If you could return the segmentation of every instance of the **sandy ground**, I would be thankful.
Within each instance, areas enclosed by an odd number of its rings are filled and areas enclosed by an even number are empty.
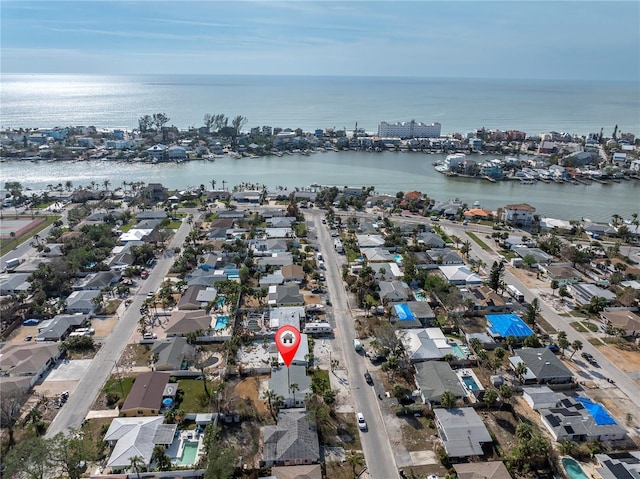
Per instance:
[[[34,339],[38,333],[38,325],[32,326],[26,326],[22,325],[13,332],[8,339],[8,342],[13,343],[23,342],[26,336],[32,336]]]
[[[95,331],[94,337],[97,339],[105,338],[109,336],[115,327],[118,321],[118,316],[110,316],[105,318],[93,318],[91,322],[91,327],[93,327]]]
[[[234,387],[233,394],[234,397],[250,399],[256,408],[259,414],[266,414],[269,412],[267,407],[264,402],[258,398],[259,394],[259,386],[260,380],[266,378],[258,377],[249,377],[241,381]]]

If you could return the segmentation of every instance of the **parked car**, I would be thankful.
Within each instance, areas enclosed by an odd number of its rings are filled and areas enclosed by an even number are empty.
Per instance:
[[[332,302],[328,299],[326,301],[327,306],[332,306]]]
[[[358,412],[356,416],[357,416],[357,421],[359,429],[363,431],[366,431],[368,427],[363,414],[360,412]]]
[[[366,381],[369,385],[373,385],[373,379],[370,373],[367,371],[366,373],[365,371],[364,377]]]
[[[24,340],[26,342],[28,342],[32,340],[33,338],[33,336],[29,335],[25,337]]]
[[[143,339],[148,340],[153,339],[157,339],[157,335],[154,333],[144,333],[143,338]]]

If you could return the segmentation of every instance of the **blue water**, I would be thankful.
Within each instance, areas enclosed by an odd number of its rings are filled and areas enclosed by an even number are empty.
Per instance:
[[[574,398],[579,402],[583,404],[585,408],[594,419],[595,423],[599,425],[609,425],[616,424],[615,420],[613,419],[602,405],[594,402],[587,398],[578,397]]]
[[[450,345],[457,357],[462,358],[462,359],[466,358],[466,356],[463,352],[460,347],[457,343],[450,343]]]
[[[407,304],[396,304],[395,307],[396,312],[398,315],[400,320],[408,320],[410,321],[415,319],[415,316]]]
[[[197,452],[198,448],[198,442],[194,441],[185,441],[184,444],[181,456],[173,462],[180,465],[193,465],[196,461]]]
[[[419,291],[414,291],[413,294],[416,301],[426,301],[426,299],[423,293]]]
[[[402,262],[402,256],[398,254],[397,254],[393,256],[394,261],[399,264],[403,263]]]
[[[462,380],[465,385],[470,390],[479,390],[479,388],[473,377],[469,376],[462,376]]]
[[[635,82],[609,82],[389,77],[329,77],[214,75],[84,75],[2,74],[1,81],[2,127],[46,127],[76,125],[131,128],[138,127],[138,117],[164,111],[170,118],[169,124],[182,128],[202,125],[204,113],[223,113],[230,117],[240,114],[248,119],[247,127],[267,125],[278,127],[302,128],[306,131],[331,127],[353,129],[356,123],[367,131],[376,131],[379,121],[406,121],[441,122],[443,133],[466,132],[478,128],[517,129],[536,134],[551,130],[587,134],[604,128],[608,135],[618,123],[624,131],[640,131],[640,93]]]
[[[140,116],[164,111],[170,118],[169,124],[182,128],[202,125],[204,113],[241,114],[248,119],[245,129],[261,126],[300,128],[306,131],[336,127],[351,131],[356,125],[374,133],[380,121],[415,120],[441,123],[443,134],[458,132],[465,134],[477,128],[519,129],[533,135],[554,130],[584,135],[602,129],[609,136],[617,123],[623,131],[640,132],[640,93],[635,83],[522,80],[472,80],[405,78],[291,77],[188,75],[108,76],[76,75],[6,75],[1,76],[0,98],[2,127],[46,127],[76,125],[132,129]],[[280,184],[291,188],[317,182],[324,185],[354,186],[373,185],[380,194],[414,190],[426,192],[438,201],[457,197],[470,204],[478,200],[483,208],[496,209],[507,203],[525,202],[534,205],[540,215],[570,220],[586,216],[598,221],[609,221],[614,212],[626,218],[638,210],[638,203],[628,199],[640,197],[640,182],[629,181],[618,184],[565,185],[553,183],[526,186],[505,182],[489,183],[482,181],[448,178],[434,171],[432,162],[445,158],[441,155],[351,152],[339,153],[329,152],[308,157],[292,156],[208,162],[198,161],[157,165],[98,161],[67,163],[5,161],[2,165],[3,182],[20,181],[24,187],[37,189],[70,181],[75,187],[109,179],[114,188],[134,178],[147,183],[158,182],[168,187],[181,189],[208,183],[210,179],[225,180],[229,186],[258,181],[272,188]],[[212,104],[216,111],[207,111]]]
[[[222,330],[226,328],[228,323],[228,317],[226,316],[221,316],[217,317],[216,322],[214,329],[217,330]]]
[[[583,471],[579,464],[574,460],[570,458],[563,458],[562,461],[563,466],[567,474],[570,479],[589,479],[587,475]]]

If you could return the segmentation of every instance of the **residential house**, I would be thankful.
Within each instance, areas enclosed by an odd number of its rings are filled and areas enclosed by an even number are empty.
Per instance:
[[[169,324],[165,330],[166,337],[177,336],[185,336],[190,333],[198,331],[202,331],[203,335],[207,334],[211,327],[212,319],[210,315],[203,310],[196,310],[192,311],[173,311],[169,319]]]
[[[549,348],[523,348],[514,350],[514,356],[510,357],[509,360],[514,370],[520,362],[526,363],[527,369],[523,377],[525,384],[567,384],[573,382],[573,376],[571,372],[553,353]]]
[[[261,463],[268,467],[276,465],[293,465],[314,464],[320,462],[320,450],[318,436],[315,422],[309,418],[305,411],[297,409],[279,411],[278,424],[274,426],[266,426],[262,428],[263,444],[263,459]]]
[[[640,476],[640,451],[636,450],[625,452],[614,452],[607,454],[594,454],[598,464],[596,471],[602,479],[635,479]]]
[[[404,281],[379,281],[379,294],[381,301],[386,298],[390,303],[405,302],[410,298],[410,288]]]
[[[434,268],[441,266],[463,265],[464,261],[462,257],[457,253],[449,249],[430,249],[425,252],[428,259],[430,265]]]
[[[557,281],[559,286],[563,286],[572,283],[577,283],[582,281],[582,274],[569,264],[567,263],[555,263],[550,265],[539,265],[540,270],[541,270],[550,282]]]
[[[491,461],[487,462],[479,462],[456,464],[453,465],[454,470],[456,471],[457,479],[511,479],[512,477],[502,461]]]
[[[590,303],[593,297],[601,298],[608,304],[609,304],[616,300],[616,295],[612,292],[590,283],[580,282],[578,283],[572,283],[568,284],[567,289],[572,295],[576,303],[580,305],[585,305]]]
[[[192,363],[195,357],[196,351],[195,347],[187,342],[186,338],[181,336],[174,336],[154,341],[150,351],[155,358],[154,365],[154,371],[175,371],[186,370]]]
[[[281,327],[286,325],[290,325],[301,331],[301,326],[306,316],[305,309],[303,306],[292,306],[290,307],[278,307],[270,309],[266,315],[265,320],[270,330],[275,331]]]
[[[307,367],[309,364],[309,347],[307,334],[301,333],[300,336],[300,344],[291,361],[291,366],[303,366]],[[274,342],[269,345],[269,353],[272,359],[277,359],[277,364],[281,367],[285,365],[284,360]]]
[[[21,377],[28,378],[28,388],[32,387],[43,376],[47,370],[52,368],[63,353],[58,344],[44,343],[20,343],[6,343],[0,350],[0,376],[15,378]]]
[[[623,310],[604,311],[600,313],[600,317],[605,326],[611,326],[623,330],[624,332],[623,336],[627,338],[634,338],[640,335],[640,316],[629,310]]]
[[[366,248],[362,250],[363,256],[366,257],[369,263],[375,263],[393,261],[394,257],[387,249],[376,247],[371,248]]]
[[[398,330],[395,332],[402,343],[408,358],[412,363],[416,363],[431,360],[438,360],[443,358],[447,355],[453,354],[453,349],[442,332],[439,328],[426,328],[422,329],[408,329]]]
[[[164,416],[154,416],[152,417],[120,417],[114,418],[104,437],[111,448],[111,453],[107,461],[106,466],[111,468],[115,471],[122,471],[129,470],[131,465],[131,458],[135,456],[140,457],[146,466],[150,465],[154,447],[160,445],[167,447],[173,442],[177,427],[177,424],[163,424]]]
[[[553,230],[572,231],[573,225],[569,221],[565,220],[550,218],[540,218],[539,226],[542,231],[555,231]]]
[[[262,288],[267,288],[274,285],[282,285],[285,281],[281,270],[277,270],[270,274],[265,275],[260,277],[259,282],[259,286]]]
[[[440,235],[436,233],[426,231],[428,232],[423,232],[416,236],[416,240],[417,244],[422,245],[429,248],[443,248],[447,245]]]
[[[293,283],[270,286],[268,294],[268,304],[276,306],[299,306],[304,305],[304,296],[300,293],[298,284]]]
[[[491,210],[487,210],[479,208],[473,208],[466,210],[463,214],[466,220],[489,220],[493,214]]]
[[[167,213],[163,210],[159,209],[157,210],[148,210],[140,211],[136,216],[136,221],[140,222],[148,220],[162,220],[167,217]],[[153,186],[153,190],[158,192],[163,189],[166,190],[161,184],[153,183],[148,186]]]
[[[383,281],[388,279],[395,280],[401,280],[405,274],[401,270],[399,264],[395,262],[389,262],[385,263],[369,264],[373,269],[375,273],[375,278],[379,281]]]
[[[356,237],[358,245],[361,250],[365,248],[369,248],[380,247],[384,246],[385,242],[382,235],[376,234],[369,235],[365,234],[357,234]]]
[[[416,386],[423,402],[431,407],[440,404],[441,398],[445,391],[451,392],[457,399],[461,399],[466,395],[457,376],[453,371],[449,363],[440,361],[426,361],[414,365],[416,371],[415,376]]]
[[[486,315],[487,323],[487,332],[494,338],[499,338],[503,339],[512,336],[519,340],[522,340],[534,334],[533,330],[516,314],[491,314]]]
[[[28,281],[31,274],[27,273],[12,273],[8,274],[0,274],[0,296],[3,295],[19,294],[24,291],[25,292],[30,289],[30,282]]]
[[[87,324],[88,316],[84,314],[72,314],[70,315],[57,315],[50,319],[42,322],[38,325],[38,333],[35,339],[37,341],[62,341],[74,330]]]
[[[606,236],[611,237],[615,237],[617,233],[616,229],[612,226],[606,223],[598,223],[585,219],[582,224],[582,228],[587,234],[595,239]]]
[[[458,214],[462,208],[463,205],[458,199],[441,202],[437,202],[432,206],[431,211],[433,213],[439,214],[449,219],[457,217]]]
[[[101,271],[95,273],[91,273],[86,276],[75,281],[72,287],[74,291],[85,290],[102,290],[103,288],[110,287],[118,283],[121,277],[121,273],[113,270]]]
[[[146,150],[149,156],[152,160],[161,161],[165,161],[165,154],[167,151],[167,146],[162,144],[156,144]]]
[[[405,303],[395,304],[392,310],[393,314],[391,318],[391,322],[397,322],[397,326],[402,329],[427,327],[437,325],[437,317],[427,301],[409,301]]]
[[[89,315],[92,315],[97,307],[95,300],[102,295],[101,291],[95,290],[83,290],[81,291],[73,291],[67,298],[65,311],[70,314],[81,313]]]
[[[266,223],[272,228],[283,228],[291,230],[292,225],[298,220],[294,217],[290,216],[281,217],[283,216],[275,216],[266,219]]]
[[[520,235],[516,235],[510,234],[506,239],[502,240],[503,245],[506,250],[511,250],[517,247],[521,247],[530,248],[535,246],[535,241],[529,237]]]
[[[147,198],[151,203],[157,203],[165,201],[168,197],[168,189],[159,183],[150,183],[140,191],[143,198]],[[140,214],[138,214],[136,219],[140,220]],[[166,212],[162,211],[165,215],[166,217]]]
[[[322,472],[322,468],[320,464],[312,464],[308,465],[286,466],[275,466],[271,468],[271,479],[323,479]]]
[[[162,406],[163,394],[170,378],[170,374],[156,371],[152,371],[136,375],[135,381],[120,410],[120,416],[150,416],[159,415]]]
[[[473,408],[466,407],[464,408],[454,408],[450,409],[438,408],[434,409],[435,420],[438,431],[447,455],[451,458],[457,458],[473,456],[480,456],[484,455],[483,446],[493,441],[481,418]]]
[[[274,253],[269,256],[257,257],[255,260],[257,267],[262,273],[270,267],[280,268],[285,265],[293,263],[293,257],[291,252],[284,252],[280,253]]]
[[[169,160],[185,160],[187,157],[187,152],[186,148],[183,147],[178,145],[174,145],[168,148],[168,156]]]
[[[566,440],[577,441],[585,441],[594,439],[600,441],[623,440],[626,436],[626,430],[619,426],[600,404],[594,403],[589,398],[573,397],[560,394],[557,407],[539,409],[540,415],[543,424],[557,442]],[[594,410],[596,415],[594,418]]]
[[[202,301],[198,300],[198,296],[201,291],[205,291],[208,287],[204,285],[198,284],[196,285],[189,285],[180,298],[177,305],[178,310],[193,310],[202,309],[206,306],[208,302],[203,304]]]
[[[469,267],[465,265],[452,265],[450,266],[439,266],[438,269],[444,277],[450,284],[457,285],[482,285],[482,278],[477,274],[471,271]]]
[[[285,282],[290,282],[299,284],[303,282],[305,278],[305,275],[302,267],[296,264],[290,264],[282,266],[281,271],[282,276]]]
[[[522,388],[523,394],[523,398],[528,405],[534,410],[537,410],[555,407],[558,403],[558,395],[547,386],[538,386],[534,387],[526,387]]]
[[[532,226],[536,209],[525,203],[521,204],[513,204],[507,205],[502,209],[501,220],[504,224],[514,225],[520,227]]]
[[[534,267],[541,264],[546,265],[550,265],[553,260],[553,256],[549,254],[538,248],[525,247],[518,246],[514,246],[510,248],[522,259],[529,255],[534,258],[534,264],[531,265]]]
[[[461,289],[460,291],[464,299],[473,304],[472,309],[472,313],[475,315],[482,315],[494,313],[503,313],[506,309],[506,303],[502,297],[486,285],[479,286],[471,286]]]
[[[291,239],[283,238],[262,238],[260,239],[254,239],[249,241],[249,249],[253,251],[254,256],[268,256],[279,253],[284,253],[289,250],[293,243]]]
[[[311,378],[306,375],[306,365],[291,364],[289,367],[281,367],[273,368],[269,382],[269,390],[273,391],[281,398],[280,402],[280,406],[284,408],[304,408],[306,404],[306,399],[307,395],[312,394],[311,383]],[[298,386],[293,389],[289,386],[293,384]]]
[[[262,190],[243,190],[245,191],[232,192],[232,199],[238,203],[242,203],[261,204],[264,199],[265,192]]]

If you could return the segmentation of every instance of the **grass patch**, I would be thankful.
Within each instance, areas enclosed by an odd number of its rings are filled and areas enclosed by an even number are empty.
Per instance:
[[[211,412],[210,401],[206,396],[204,389],[203,380],[189,379],[180,379],[179,381],[178,390],[182,390],[183,392],[182,400],[178,406],[180,410],[197,413]],[[209,381],[207,381],[207,388],[211,394],[213,384]]]
[[[474,240],[482,249],[486,250],[490,250],[491,248],[475,234],[471,232],[466,232],[467,236],[468,236]]]
[[[18,237],[14,238],[2,239],[0,249],[0,255],[4,256],[19,245],[28,240],[40,232],[60,219],[60,215],[51,216],[47,215],[44,222],[43,222],[35,228]],[[18,218],[26,218],[23,216],[18,216]]]
[[[132,229],[133,225],[132,221],[128,223],[123,225],[119,227],[119,230],[124,233],[125,232],[127,232]]]
[[[180,221],[170,221],[169,226],[168,224],[167,229],[177,229],[181,226],[182,222]]]
[[[602,346],[602,342],[600,338],[591,338],[587,341],[591,344],[597,347],[598,347]]]
[[[121,378],[115,377],[107,381],[103,390],[104,394],[115,393],[118,395],[121,400],[124,400],[132,389],[135,380],[135,376],[130,377],[123,377]]]
[[[570,327],[571,325],[576,331],[584,333],[589,332],[589,329],[584,326],[582,322],[576,321],[570,323]]]

